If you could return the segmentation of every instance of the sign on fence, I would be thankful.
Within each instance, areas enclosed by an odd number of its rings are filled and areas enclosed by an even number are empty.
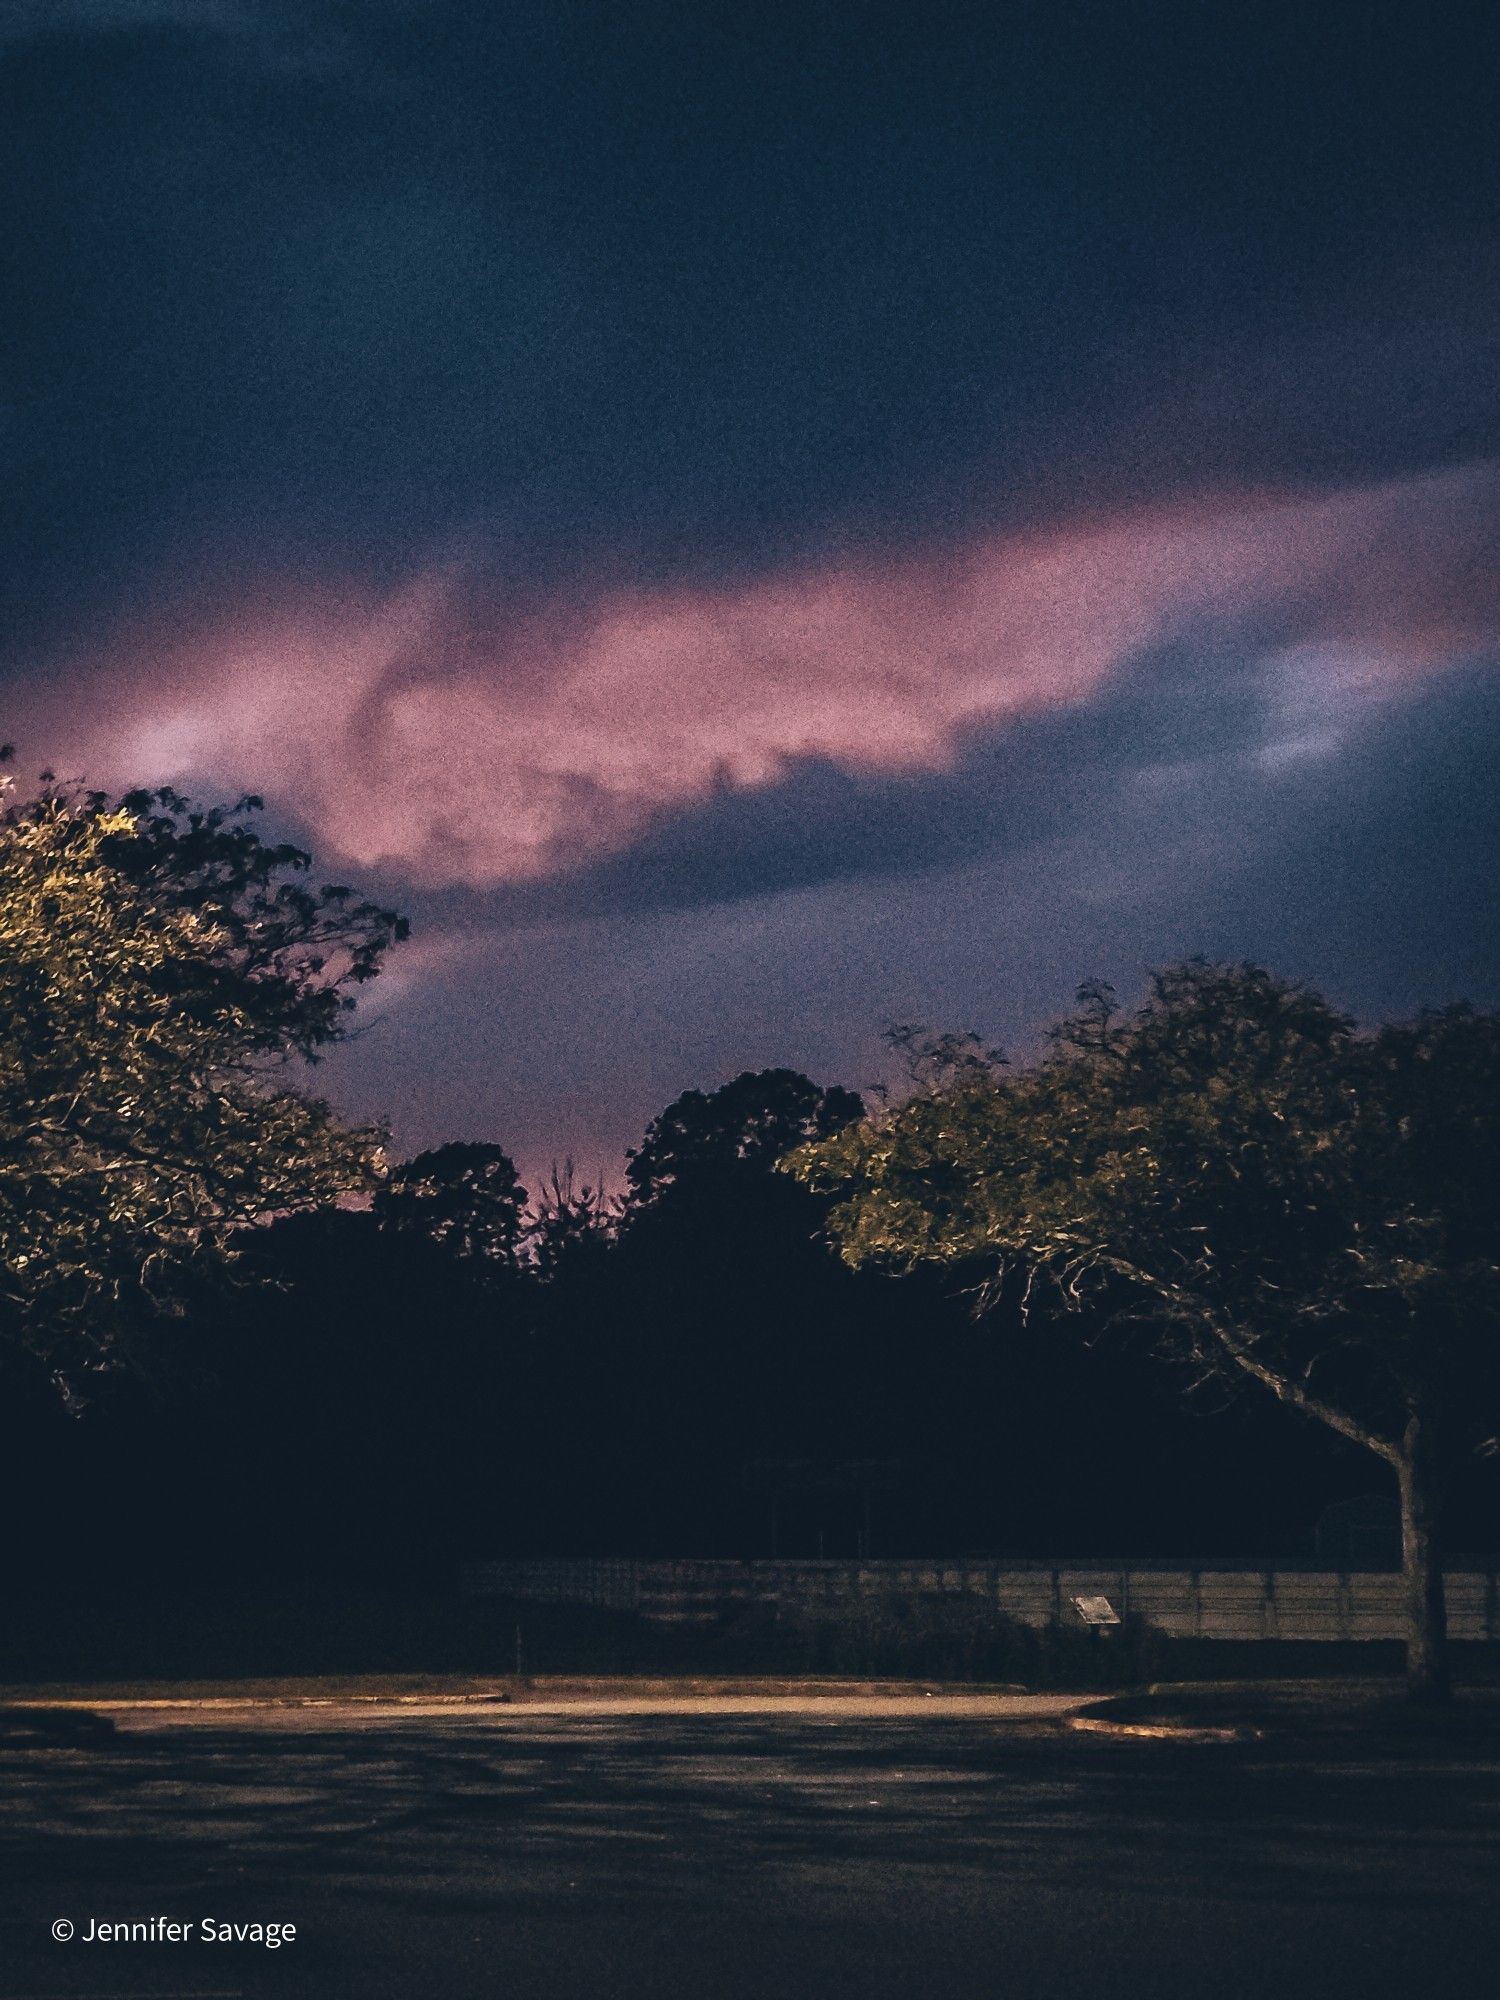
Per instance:
[[[1118,1626],[1121,1622],[1120,1614],[1115,1610],[1108,1597],[1103,1595],[1080,1595],[1073,1597],[1071,1601],[1085,1624],[1091,1627]]]

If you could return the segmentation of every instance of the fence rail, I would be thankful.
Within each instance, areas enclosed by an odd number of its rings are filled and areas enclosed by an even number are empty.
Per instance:
[[[1175,1568],[1151,1564],[1009,1565],[960,1560],[804,1561],[579,1559],[501,1559],[471,1563],[464,1569],[463,1588],[473,1594],[631,1610],[660,1625],[709,1626],[754,1605],[782,1614],[888,1596],[922,1601],[977,1597],[1004,1614],[1035,1627],[1077,1616],[1072,1603],[1077,1597],[1105,1595],[1120,1613],[1138,1616],[1170,1636],[1231,1640],[1392,1640],[1402,1635],[1402,1577],[1394,1572],[1312,1570],[1238,1563]],[[1460,1641],[1500,1640],[1500,1563],[1493,1559],[1446,1572],[1450,1635]]]

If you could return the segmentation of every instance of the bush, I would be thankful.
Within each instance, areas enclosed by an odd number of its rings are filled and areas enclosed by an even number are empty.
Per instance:
[[[964,1682],[1014,1682],[1030,1688],[1130,1687],[1162,1676],[1166,1642],[1155,1629],[1137,1618],[1100,1632],[1078,1623],[1054,1622],[1043,1628],[1023,1624],[977,1596],[866,1591],[852,1597],[756,1610],[726,1625],[720,1636],[720,1650],[765,1671],[862,1677],[928,1678]]]

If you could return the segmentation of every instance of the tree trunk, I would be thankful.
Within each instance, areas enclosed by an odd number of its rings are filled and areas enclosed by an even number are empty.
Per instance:
[[[1442,1703],[1450,1696],[1444,1587],[1439,1529],[1439,1490],[1430,1425],[1414,1412],[1406,1426],[1397,1467],[1401,1500],[1408,1696],[1415,1702]]]

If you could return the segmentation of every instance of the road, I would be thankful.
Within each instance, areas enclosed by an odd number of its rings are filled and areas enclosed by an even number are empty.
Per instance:
[[[288,1711],[123,1714],[120,1734],[105,1747],[0,1752],[0,1997],[284,1996],[297,2000],[749,2000],[967,2000],[1134,2000],[1410,1999],[1491,1991],[1500,1942],[1500,1767],[1431,1751],[1304,1753],[1273,1745],[1185,1746],[1079,1737],[1019,1712],[997,1718],[934,1702],[922,1712],[839,1712],[825,1702],[772,1713],[683,1708],[655,1713]],[[194,1932],[181,1942],[85,1942],[90,1921],[142,1921],[156,1914]],[[297,1937],[277,1948],[202,1938],[201,1922],[295,1924]],[[59,1917],[77,1928],[64,1944],[49,1934]]]

